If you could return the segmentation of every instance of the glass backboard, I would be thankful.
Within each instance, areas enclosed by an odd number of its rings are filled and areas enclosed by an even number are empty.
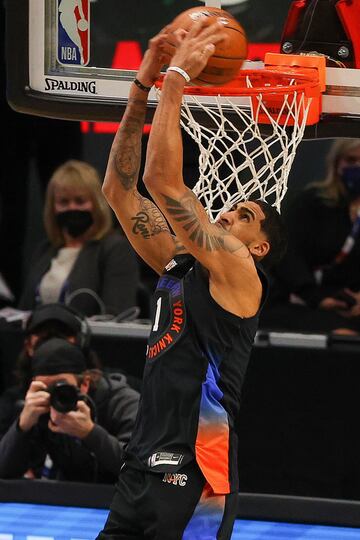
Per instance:
[[[77,120],[119,121],[126,106],[128,91],[149,39],[178,14],[188,8],[202,5],[201,0],[133,0],[127,3],[116,0],[8,0],[6,4],[7,18],[7,45],[8,101],[16,111],[50,117]],[[323,98],[323,115],[320,123],[307,132],[306,138],[322,138],[358,135],[358,121],[360,117],[360,69],[343,69],[339,67],[327,67],[327,88]],[[250,63],[246,62],[243,67],[257,69],[262,67],[261,60],[266,52],[279,52],[284,24],[292,2],[288,0],[224,0],[221,6],[233,14],[245,28],[250,43],[249,54]],[[151,91],[147,119],[151,120],[157,102],[155,92]],[[218,0],[209,0],[218,5]]]

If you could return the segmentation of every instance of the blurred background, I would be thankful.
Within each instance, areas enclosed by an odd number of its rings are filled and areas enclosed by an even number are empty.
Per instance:
[[[358,457],[360,452],[357,424],[359,408],[358,392],[360,348],[357,335],[333,337],[330,327],[319,332],[325,339],[305,341],[301,336],[270,341],[267,336],[255,346],[244,391],[243,413],[239,422],[241,491],[356,500],[360,499],[360,469]],[[55,168],[68,159],[84,160],[94,166],[103,178],[110,148],[118,124],[62,121],[20,114],[10,108],[6,100],[6,68],[4,42],[1,38],[1,90],[2,148],[0,192],[0,273],[10,292],[8,299],[2,299],[2,305],[17,305],[26,277],[29,258],[35,247],[45,236],[42,214],[47,183]],[[133,0],[125,4],[118,0],[93,0],[91,4],[92,29],[91,34],[91,66],[136,69],[149,39],[184,9],[200,4],[195,0]],[[229,0],[222,5],[235,15],[245,29],[250,43],[249,58],[254,60],[262,59],[266,50],[278,51],[284,22],[291,0]],[[284,212],[291,205],[307,184],[324,179],[326,168],[326,158],[333,140],[318,140],[301,142],[289,179],[289,189],[284,202]],[[126,337],[121,340],[121,354],[114,355],[114,341],[95,335],[92,342],[107,367],[114,369],[123,360],[129,372],[141,377],[145,340]],[[194,177],[198,169],[198,151],[193,142],[184,135],[184,176]],[[3,391],[10,380],[10,342],[9,333],[0,333],[3,368]],[[151,286],[155,281],[155,276],[141,264],[141,279]],[[268,331],[278,330],[278,323],[272,326],[271,317],[259,328]],[[5,34],[5,1],[1,5],[1,37]],[[304,322],[304,328],[312,332],[311,315]],[[146,151],[148,128],[143,137],[143,157]]]
[[[85,160],[97,168],[100,174],[104,175],[109,149],[117,126],[110,123],[83,123],[48,119],[15,113],[7,104],[4,84],[2,84],[1,107],[3,123],[5,127],[1,169],[1,201],[2,211],[1,244],[6,257],[1,257],[0,270],[17,300],[24,280],[24,264],[35,246],[44,235],[42,220],[42,208],[44,192],[48,181],[55,168],[67,159],[75,158]],[[91,2],[91,66],[136,69],[150,37],[158,31],[183,10],[200,4],[193,0],[161,0],[157,1],[139,0],[127,4],[125,11],[123,3],[116,0],[99,0]],[[225,2],[225,7],[237,17],[245,29],[250,43],[249,59],[260,59],[267,50],[278,50],[284,21],[290,4],[290,0],[277,0],[273,3],[262,0],[244,0],[240,2]],[[301,145],[290,177],[288,199],[292,197],[294,192],[308,182],[322,178],[324,170],[324,158],[331,141],[315,141]],[[185,171],[189,170],[189,176],[194,177],[193,171],[197,171],[197,148],[193,142],[185,137]],[[2,80],[6,81],[4,43],[2,39]],[[5,9],[2,1],[1,6],[1,24],[3,37]],[[147,140],[146,133],[143,140],[144,156]]]

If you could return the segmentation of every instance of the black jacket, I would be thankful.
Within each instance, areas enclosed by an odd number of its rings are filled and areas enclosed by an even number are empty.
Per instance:
[[[37,425],[28,432],[22,432],[18,426],[18,417],[21,411],[20,400],[24,398],[14,388],[4,393],[0,401],[0,425],[3,430],[10,425],[0,441],[0,478],[21,478],[28,469],[33,469],[38,477],[44,474],[43,464],[47,453],[53,462],[53,468],[49,473],[51,477],[70,481],[112,483],[116,481],[123,459],[123,448],[128,443],[134,425],[138,407],[139,394],[127,385],[125,376],[121,374],[112,374],[108,376],[103,376],[97,384],[96,389],[91,395],[96,407],[97,416],[94,429],[86,438],[81,440],[67,435],[53,433],[47,428],[48,414],[41,417]]]
[[[98,297],[105,306],[107,313],[118,314],[137,304],[136,295],[139,282],[139,273],[136,255],[127,239],[118,232],[113,232],[102,239],[89,241],[81,250],[69,275],[66,286],[66,296],[80,289],[86,289],[91,292],[83,292],[75,296],[70,302],[71,306],[87,316],[101,313]],[[34,254],[31,264],[27,270],[27,280],[19,304],[19,309],[33,310],[37,303],[37,292],[42,278],[49,269],[52,260],[56,255],[58,250],[45,241]]]
[[[291,292],[297,294],[308,306],[316,308],[323,298],[335,295],[344,288],[349,288],[356,291],[360,290],[360,238],[357,239],[351,252],[341,264],[333,264],[335,259],[342,247],[347,236],[351,232],[352,225],[349,215],[349,207],[345,200],[334,206],[326,204],[315,188],[309,188],[300,193],[288,211],[286,218],[289,234],[289,245],[287,253],[275,270],[276,287],[281,291],[280,295],[285,300]],[[323,278],[321,283],[317,283],[314,272],[320,267],[323,271]]]

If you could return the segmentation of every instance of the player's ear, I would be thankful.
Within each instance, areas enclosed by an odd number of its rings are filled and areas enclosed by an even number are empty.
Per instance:
[[[261,241],[252,242],[248,247],[248,248],[250,252],[255,258],[260,259],[266,256],[268,253],[270,249],[270,245],[268,241],[266,240],[259,240]]]

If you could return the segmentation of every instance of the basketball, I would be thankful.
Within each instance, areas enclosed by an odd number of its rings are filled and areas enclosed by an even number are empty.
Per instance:
[[[209,25],[218,21],[222,23],[228,39],[217,45],[214,53],[210,58],[205,68],[196,79],[191,80],[191,84],[203,86],[207,85],[214,86],[220,86],[234,79],[247,56],[247,38],[244,30],[237,20],[228,12],[219,8],[211,7],[203,7],[199,7],[191,8],[178,15],[171,24],[172,30],[181,29],[189,30],[193,24],[202,18],[206,19]]]

